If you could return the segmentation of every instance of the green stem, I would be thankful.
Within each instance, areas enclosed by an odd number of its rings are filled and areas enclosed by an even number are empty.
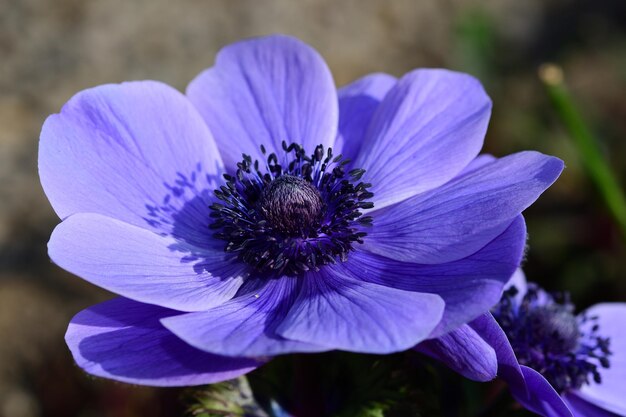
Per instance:
[[[579,154],[585,169],[598,190],[610,212],[622,232],[622,236],[626,241],[626,200],[623,193],[608,164],[602,154],[597,141],[574,104],[573,100],[563,80],[563,75],[560,68],[551,64],[546,64],[540,68],[539,75],[541,80],[545,86],[546,90],[561,121],[571,136]]]

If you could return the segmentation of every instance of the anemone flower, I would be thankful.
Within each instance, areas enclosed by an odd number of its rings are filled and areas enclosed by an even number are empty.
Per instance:
[[[623,331],[626,318],[626,303],[604,303],[593,306],[577,315],[567,293],[551,295],[533,283],[527,283],[520,269],[513,277],[500,302],[487,314],[437,340],[426,342],[418,349],[441,360],[460,373],[475,380],[486,380],[497,375],[506,381],[515,399],[529,410],[546,417],[605,417],[626,415],[625,381],[626,377],[626,336]]]
[[[41,133],[39,167],[43,188],[61,221],[49,240],[49,256],[60,267],[120,296],[79,313],[71,322],[65,338],[78,365],[93,375],[144,385],[191,385],[220,381],[248,372],[275,354],[337,350],[383,354],[405,350],[427,338],[442,335],[479,316],[496,303],[508,278],[519,264],[525,242],[525,224],[520,214],[560,175],[563,165],[558,159],[533,152],[523,152],[495,160],[479,158],[492,104],[478,81],[468,75],[442,70],[415,70],[398,79],[384,74],[369,75],[337,91],[327,65],[312,48],[291,37],[274,36],[238,42],[221,50],[214,65],[192,81],[184,95],[162,83],[147,81],[100,86],[77,93],[58,113],[47,118]]]

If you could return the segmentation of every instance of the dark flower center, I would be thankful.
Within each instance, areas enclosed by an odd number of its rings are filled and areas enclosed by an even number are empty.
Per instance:
[[[578,345],[580,334],[576,318],[570,309],[560,304],[549,305],[538,307],[531,311],[528,318],[531,325],[534,326],[534,332],[537,337],[551,353],[566,353],[574,350]]]
[[[372,217],[363,215],[361,210],[374,207],[370,200],[374,194],[367,190],[371,185],[359,181],[365,171],[361,169],[344,170],[349,161],[333,155],[332,150],[317,146],[311,155],[307,155],[300,145],[283,143],[281,157],[273,153],[267,156],[263,170],[259,161],[254,161],[246,154],[238,164],[234,175],[224,174],[225,184],[215,191],[215,196],[221,201],[210,205],[213,222],[209,226],[216,231],[214,236],[226,242],[225,251],[236,253],[240,260],[250,265],[261,275],[299,275],[310,270],[318,270],[321,266],[334,263],[338,260],[345,261],[355,242],[362,243],[366,233],[363,228],[371,225]],[[266,154],[265,148],[261,146],[262,154]]]
[[[574,316],[574,307],[566,293],[552,296],[544,292],[535,284],[529,283],[527,292],[521,299],[516,297],[518,291],[514,286],[505,292],[499,304],[493,309],[492,313],[505,332],[520,364],[530,367],[542,374],[559,394],[571,389],[577,389],[590,382],[591,377],[595,383],[601,383],[600,367],[609,368],[609,339],[600,336],[596,317]]]
[[[258,209],[263,216],[274,229],[289,236],[296,236],[319,227],[323,212],[324,204],[318,189],[302,178],[291,175],[282,175],[274,180],[264,189],[258,202]]]

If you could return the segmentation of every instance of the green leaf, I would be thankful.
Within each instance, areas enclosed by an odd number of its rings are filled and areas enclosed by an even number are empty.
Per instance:
[[[187,406],[186,417],[270,417],[256,403],[246,377],[241,377],[237,379],[207,386],[194,388],[189,388],[183,395],[183,401]]]
[[[600,150],[599,142],[576,107],[572,98],[564,82],[562,70],[555,65],[547,64],[540,68],[539,74],[554,107],[561,121],[571,137],[589,177],[596,187],[608,209],[621,231],[623,237],[626,241],[626,199],[612,171]]]

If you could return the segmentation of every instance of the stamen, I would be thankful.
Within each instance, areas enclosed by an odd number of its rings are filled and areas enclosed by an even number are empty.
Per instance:
[[[238,254],[239,259],[249,264],[262,274],[279,275],[299,275],[310,270],[317,270],[324,265],[346,260],[355,243],[362,243],[367,233],[362,229],[372,225],[372,216],[362,216],[362,210],[372,208],[370,184],[359,182],[365,171],[361,169],[352,169],[346,174],[345,167],[349,162],[340,155],[334,156],[331,147],[326,150],[319,144],[309,156],[302,147],[294,143],[288,145],[283,140],[284,163],[279,163],[279,158],[275,153],[267,154],[265,164],[261,164],[245,154],[234,175],[223,175],[226,183],[214,192],[219,201],[211,205],[211,216],[213,220],[209,227],[216,230],[214,236],[227,242],[224,250]],[[266,149],[262,145],[261,152],[266,156]],[[264,173],[259,169],[264,165]]]
[[[599,336],[599,325],[589,325],[589,322],[597,321],[597,317],[589,317],[585,315],[574,316],[574,307],[567,294],[549,295],[533,283],[529,283],[527,292],[521,300],[515,298],[518,292],[514,286],[505,292],[500,302],[491,312],[505,332],[517,357],[519,363],[530,367],[542,374],[559,393],[572,389],[576,389],[591,382],[590,377],[598,384],[601,380],[599,368],[609,368],[609,339]],[[587,332],[581,331],[588,328],[592,329]]]

